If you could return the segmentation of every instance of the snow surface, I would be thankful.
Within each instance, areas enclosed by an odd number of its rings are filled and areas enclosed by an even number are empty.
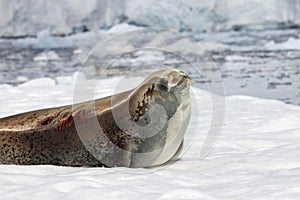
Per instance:
[[[199,156],[211,118],[210,94],[194,87],[191,89],[193,110],[192,117],[185,140],[187,141],[182,155],[177,161],[163,166],[147,169],[111,168],[79,168],[48,166],[28,166],[0,165],[0,199],[10,200],[17,199],[108,199],[261,199],[299,199],[300,195],[300,145],[300,107],[285,104],[275,100],[268,100],[245,96],[226,96],[226,117],[222,133],[213,151],[204,159]],[[74,74],[73,77],[42,78],[29,81],[16,87],[9,85],[0,85],[0,105],[1,103],[0,117],[36,109],[72,103],[73,91],[73,85],[78,74]],[[118,79],[107,79],[101,81],[101,90],[96,90],[96,97],[110,95],[118,83]],[[199,113],[193,112],[199,109]]]

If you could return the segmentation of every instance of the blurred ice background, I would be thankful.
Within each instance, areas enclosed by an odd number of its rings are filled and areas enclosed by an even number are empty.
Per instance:
[[[33,78],[46,77],[54,78],[63,75],[71,75],[77,70],[84,56],[98,43],[117,33],[139,27],[163,27],[178,31],[187,35],[199,43],[205,50],[204,54],[200,55],[190,50],[190,41],[180,38],[167,38],[167,44],[162,44],[181,48],[182,53],[195,53],[189,57],[200,66],[210,71],[210,67],[205,67],[210,58],[217,64],[221,71],[227,95],[239,94],[278,99],[291,104],[300,105],[300,84],[299,80],[300,64],[300,1],[294,0],[268,0],[264,1],[252,0],[191,0],[187,1],[175,0],[153,1],[123,0],[88,0],[84,1],[74,0],[42,0],[38,1],[28,0],[21,1],[13,0],[0,0],[0,83],[6,83],[17,85]],[[187,65],[175,56],[165,54],[160,52],[130,54],[127,58],[119,58],[114,67],[118,69],[131,68],[133,56],[135,65],[143,65],[144,59],[161,59],[165,61],[161,63],[167,67],[179,66],[183,68]],[[160,36],[145,36],[144,41],[139,42],[157,43]],[[95,65],[90,68],[90,74],[97,74],[104,66]],[[117,70],[112,70],[109,74],[114,76]]]

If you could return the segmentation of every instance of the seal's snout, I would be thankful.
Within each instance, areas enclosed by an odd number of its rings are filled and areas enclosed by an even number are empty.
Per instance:
[[[181,71],[172,71],[174,72],[170,73],[168,78],[169,88],[175,90],[180,91],[186,88],[190,88],[189,87],[191,84],[191,78],[185,73]]]
[[[179,86],[183,84],[185,84],[185,87],[189,87],[192,83],[192,81],[190,77],[191,76],[189,76],[185,73],[181,71],[180,70],[181,75],[180,73],[181,79],[182,80],[178,83],[179,85]]]
[[[190,86],[192,83],[192,79],[189,77],[191,76],[189,76],[185,73],[181,71],[179,72],[181,72],[181,76],[186,80],[188,86]]]

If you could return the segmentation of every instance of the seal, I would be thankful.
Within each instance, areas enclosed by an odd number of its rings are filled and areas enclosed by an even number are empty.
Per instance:
[[[86,166],[100,166],[113,167],[117,166],[130,167],[150,167],[163,164],[177,157],[182,149],[184,136],[190,119],[191,111],[189,92],[191,80],[188,75],[181,71],[174,69],[163,69],[150,74],[138,87],[128,91],[92,101],[71,105],[28,112],[0,119],[0,164],[35,165]]]

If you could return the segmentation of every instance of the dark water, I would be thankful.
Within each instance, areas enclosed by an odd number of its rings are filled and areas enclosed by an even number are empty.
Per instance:
[[[213,72],[214,69],[204,67],[212,59],[219,68],[226,91],[226,95],[247,95],[280,100],[290,104],[300,105],[300,48],[283,49],[273,48],[263,48],[266,43],[273,41],[278,43],[287,41],[290,38],[299,38],[300,30],[282,30],[280,31],[242,32],[203,34],[191,35],[197,42],[211,42],[224,45],[225,48],[218,47],[207,50],[205,54],[201,57],[190,55],[191,59],[200,66],[203,66],[204,70]],[[43,49],[25,48],[21,48],[14,46],[11,40],[0,42],[0,84],[7,84],[18,85],[30,79],[42,77],[48,77],[55,78],[59,76],[71,75],[80,68],[82,59],[75,48]],[[148,65],[143,61],[153,59],[160,63],[160,67],[176,67],[189,70],[190,64],[177,56],[164,52],[159,54],[150,52],[150,57],[134,52],[119,58],[106,71],[105,76],[110,76],[119,75],[123,71],[134,69],[134,65],[142,66],[137,70],[133,70],[133,75],[146,73],[157,66],[153,65]],[[87,66],[86,69],[91,76],[101,73],[101,67],[96,65],[92,66]],[[202,83],[203,79],[195,76],[196,82]],[[205,80],[210,82],[209,78]]]

